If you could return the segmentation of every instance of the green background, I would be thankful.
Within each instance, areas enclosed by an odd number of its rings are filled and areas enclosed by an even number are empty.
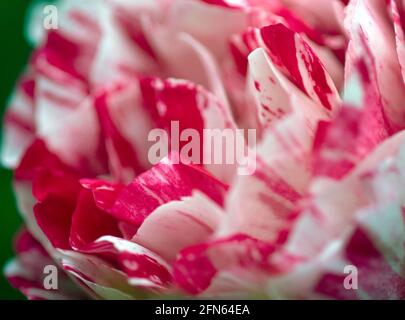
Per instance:
[[[1,117],[2,119],[7,103],[7,101],[19,76],[28,60],[30,49],[25,39],[23,34],[27,9],[30,2],[29,0],[0,0],[0,30],[1,34],[0,67],[0,97]],[[2,269],[7,260],[13,256],[12,247],[12,242],[13,236],[20,226],[21,222],[15,206],[15,201],[11,186],[12,175],[8,170],[0,169],[0,268]],[[9,286],[2,273],[0,274],[0,299],[21,299],[22,297],[18,292]]]

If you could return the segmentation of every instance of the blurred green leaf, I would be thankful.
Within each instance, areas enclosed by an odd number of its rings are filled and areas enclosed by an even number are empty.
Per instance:
[[[7,102],[15,83],[28,60],[30,49],[24,38],[24,27],[26,11],[30,3],[28,0],[2,0],[0,3],[0,27],[2,46],[0,52],[0,93],[1,119],[3,117]],[[12,246],[13,235],[21,225],[21,221],[15,205],[15,201],[11,185],[12,173],[2,169],[0,171],[0,201],[1,205],[0,216],[0,268],[3,268],[7,260],[13,257]],[[21,294],[11,288],[1,272],[0,279],[0,299],[18,299],[22,298]]]

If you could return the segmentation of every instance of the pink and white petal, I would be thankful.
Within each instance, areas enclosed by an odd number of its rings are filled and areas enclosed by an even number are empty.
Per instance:
[[[360,227],[352,236],[345,249],[345,254],[351,265],[358,267],[358,273],[362,276],[359,282],[359,286],[357,294],[358,298],[367,299],[402,300],[405,296],[405,279],[401,270],[399,273],[390,266],[386,259],[375,245],[369,235]],[[398,243],[390,242],[391,248]],[[401,266],[403,269],[403,260]]]
[[[58,250],[56,256],[65,271],[77,281],[89,295],[96,299],[117,300],[127,300],[144,297],[144,295],[128,284],[127,277],[124,272],[118,270],[113,267],[104,260],[93,255],[89,255],[67,250]]]
[[[343,251],[345,242],[340,239],[327,244],[326,248],[311,259],[305,260],[279,252],[273,258],[274,263],[283,271],[279,274],[267,279],[266,288],[266,294],[269,299],[323,299],[327,298],[344,299],[355,299],[357,296],[354,290],[346,290],[343,285],[345,276],[343,272],[345,267],[349,262],[343,255]],[[331,285],[330,280],[334,280],[333,285],[334,291],[330,291]]]
[[[230,51],[237,69],[241,75],[246,75],[247,57],[252,51],[260,46],[259,42],[260,34],[256,35],[254,27],[263,27],[282,23],[287,27],[301,36],[312,48],[322,62],[334,81],[336,86],[340,88],[343,81],[343,65],[346,42],[345,38],[340,34],[339,30],[334,31],[332,35],[324,33],[317,28],[311,26],[306,23],[307,20],[299,17],[291,10],[275,2],[263,4],[259,3],[259,7],[254,7],[248,10],[251,21],[249,27],[241,33],[232,35],[230,42]]]
[[[134,23],[138,21],[143,29],[140,11],[136,17],[127,17],[130,11],[124,11],[123,7],[113,3],[111,7],[103,7],[100,11],[100,17],[104,22],[101,27],[103,37],[99,41],[98,49],[91,67],[89,78],[92,88],[98,89],[112,82],[129,80],[141,74],[158,73],[158,66],[154,58],[149,55],[133,40],[128,32],[126,23],[130,18]]]
[[[171,2],[166,9],[167,14],[159,19],[145,19],[145,29],[150,31],[146,33],[146,39],[155,53],[160,62],[165,77],[172,77],[186,79],[209,88],[211,84],[209,77],[205,69],[206,63],[201,55],[201,51],[184,39],[185,36],[191,38],[197,43],[208,51],[212,55],[213,61],[219,65],[226,64],[228,60],[229,53],[227,43],[230,36],[236,32],[242,31],[247,25],[247,16],[242,10],[232,10],[219,6],[215,6],[199,1],[191,1],[177,0]],[[200,28],[200,24],[196,21],[209,21],[217,25],[212,27],[217,31],[211,32],[205,28]]]
[[[30,196],[27,200],[31,207],[23,208],[22,213],[28,214],[27,221],[29,228],[36,222],[41,229],[47,236],[50,242],[55,246],[69,248],[69,245],[66,238],[70,228],[71,215],[74,209],[79,189],[78,177],[77,173],[68,166],[61,162],[59,158],[50,152],[42,141],[37,139],[27,151],[19,166],[15,172],[17,195],[19,195],[18,188],[21,186],[23,193],[23,200],[27,195],[25,194],[26,188],[29,188]],[[39,240],[43,238],[42,234],[36,234],[36,227],[33,231]],[[30,200],[33,195],[39,202],[36,205],[34,201]],[[32,212],[35,212],[35,222]]]
[[[248,5],[248,1],[244,0],[197,0],[195,1],[200,1],[211,5],[215,5],[220,6],[231,9],[242,8],[243,8]]]
[[[146,73],[160,76],[177,78],[180,79],[185,79],[208,88],[210,84],[203,62],[199,54],[184,38],[188,34],[183,32],[175,32],[169,28],[167,24],[157,25],[153,24],[153,22],[148,22],[147,29],[152,30],[153,37],[149,36],[151,45],[154,52],[156,52],[158,60],[162,66],[160,73]]]
[[[141,111],[139,103],[137,86],[128,86],[117,84],[116,85],[99,90],[96,95],[94,103],[98,116],[102,132],[102,136],[105,140],[110,169],[114,177],[119,181],[127,183],[132,180],[135,176],[149,167],[145,153],[147,146],[147,136],[150,129],[150,121],[146,114]],[[133,123],[141,122],[137,130],[133,130]]]
[[[51,153],[43,141],[39,140],[35,140],[33,144],[28,148],[18,167],[15,171],[15,182],[28,182],[32,183],[32,194],[37,200],[42,201],[49,196],[56,196],[67,201],[74,201],[77,195],[79,186],[78,181],[78,175],[76,171],[61,161],[55,154]],[[59,183],[63,180],[63,184]]]
[[[139,176],[130,184],[122,190],[114,204],[109,211],[114,216],[119,220],[123,221],[138,227],[142,224],[147,216],[160,206],[170,201],[179,200],[183,197],[190,196],[194,190],[198,190],[204,193],[219,205],[223,206],[223,198],[227,188],[224,184],[217,180],[208,173],[197,167],[183,164],[178,164],[172,160],[165,158],[162,162],[152,168]]]
[[[1,151],[1,161],[3,166],[7,168],[15,168],[18,164],[24,152],[29,146],[35,138],[34,133],[34,128],[17,118],[15,114],[14,115],[11,110],[7,112],[4,118],[4,130],[3,141]]]
[[[335,1],[329,1],[317,0],[313,1],[309,0],[281,0],[282,3],[289,8],[296,14],[305,21],[307,21],[311,26],[323,31],[332,33],[338,29],[339,29],[339,22],[335,14],[333,3]],[[341,1],[345,3],[345,0]]]
[[[110,236],[103,236],[80,251],[85,253],[95,255],[111,263],[113,267],[118,269],[127,275],[127,282],[133,286],[140,289],[145,289],[158,290],[167,289],[171,281],[171,269],[168,263],[161,257],[157,254],[138,244],[123,239]]]
[[[198,299],[222,299],[237,300],[252,299],[252,297],[262,296],[263,292],[263,288],[259,285],[257,280],[245,279],[238,274],[235,274],[231,272],[220,272],[213,278],[207,289],[197,295]]]
[[[335,45],[338,49],[332,51],[329,47],[315,42],[310,39],[303,36],[304,39],[309,45],[313,50],[315,54],[323,64],[325,69],[329,75],[333,82],[337,90],[340,92],[344,85],[344,65],[342,61],[344,59],[345,51],[347,46],[346,39],[342,37],[338,37],[337,40],[333,39],[329,41],[338,43]]]
[[[80,193],[77,202],[72,218],[69,240],[70,244],[74,250],[79,250],[103,236],[121,236],[121,233],[118,227],[118,222],[107,213],[97,207],[92,192],[89,190],[82,189]]]
[[[386,9],[387,9],[385,2],[375,1],[356,0],[358,1],[351,1],[348,7],[345,21],[345,25],[350,35],[350,43],[347,56],[347,69],[346,73],[350,73],[352,67],[356,62],[361,54],[364,56],[364,51],[369,51],[374,60],[378,86],[381,94],[386,114],[392,126],[395,130],[399,130],[405,126],[404,119],[405,119],[403,106],[405,99],[405,85],[402,76],[396,48],[394,30]]]
[[[11,99],[10,104],[4,118],[4,136],[1,151],[1,161],[4,166],[8,168],[15,168],[18,164],[25,151],[33,141],[35,134],[35,125],[34,118],[35,108],[34,104],[35,96],[35,82],[34,75],[28,74],[21,79],[19,84]]]
[[[224,214],[221,208],[203,194],[199,192],[195,192],[190,197],[186,197],[179,201],[173,201],[159,207],[147,217],[135,235],[131,240],[157,253],[168,261],[173,261],[182,248],[206,241],[215,231]]]
[[[290,102],[287,93],[277,80],[277,78],[272,70],[268,57],[263,50],[254,50],[249,56],[249,75],[250,87],[256,98],[256,102],[259,121],[265,128],[274,121],[283,117],[291,111]]]
[[[296,299],[321,299],[325,298],[345,300],[364,299],[372,299],[383,300],[392,299],[396,300],[405,298],[405,279],[398,269],[393,268],[381,250],[375,243],[367,231],[360,225],[356,230],[340,239],[333,248],[330,246],[324,249],[323,253],[307,262],[301,264],[294,270],[279,279],[269,281],[269,291],[274,294],[274,292],[284,292],[284,297]],[[344,286],[344,281],[347,276],[344,269],[348,266],[355,266],[360,277],[357,290],[347,290]],[[390,250],[394,247],[400,248],[401,244],[394,239],[389,244]],[[386,226],[387,220],[383,219],[382,223]],[[403,221],[399,221],[402,228],[403,228]],[[385,208],[376,215],[388,209]],[[403,267],[403,259],[400,266]]]
[[[34,207],[37,202],[32,194],[32,190],[31,183],[23,181],[15,181],[14,186],[17,202],[18,209],[24,219],[26,226],[30,233],[40,244],[48,253],[56,263],[59,267],[60,265],[55,255],[56,251],[52,245],[49,240],[40,227],[39,227],[34,214]]]
[[[104,174],[108,171],[105,147],[102,138],[100,124],[95,110],[91,98],[87,98],[79,104],[78,107],[63,116],[63,121],[58,121],[55,127],[47,129],[42,135],[50,150],[56,154],[63,161],[87,176],[92,176],[100,174]],[[47,121],[54,121],[49,118]],[[80,137],[79,141],[76,137]]]
[[[210,242],[201,244],[184,249],[179,255],[177,260],[174,265],[173,277],[177,285],[188,293],[193,295],[204,294],[204,291],[208,290],[215,278],[225,273],[230,273],[233,277],[235,282],[246,288],[246,282],[256,284],[256,290],[259,290],[264,274],[278,271],[269,264],[269,257],[274,253],[274,247],[268,243],[262,242],[244,235],[234,235],[234,236],[217,240]],[[228,287],[223,287],[225,294]]]
[[[404,213],[405,195],[403,188],[405,181],[405,172],[403,164],[405,157],[405,149],[403,144],[395,157],[385,159],[372,174],[364,178],[364,182],[372,191],[374,202],[370,207],[363,210],[357,214],[357,220],[359,225],[370,239],[373,244],[393,270],[397,273],[401,274],[405,260],[405,252],[404,248],[405,240],[405,218]]]
[[[30,300],[60,300],[83,299],[86,297],[79,291],[71,295],[61,292],[61,290],[48,290],[44,288],[43,280],[44,270],[48,265],[54,265],[52,260],[48,257],[44,257],[39,253],[35,251],[28,252],[25,252],[7,264],[4,269],[4,273],[7,279],[13,287],[19,290]]]
[[[266,131],[257,149],[255,157],[251,162],[257,164],[251,176],[238,176],[235,180],[227,198],[227,204],[228,218],[220,229],[222,234],[231,234],[237,232],[242,232],[259,239],[274,242],[281,241],[285,235],[284,232],[292,222],[296,211],[296,206],[306,193],[312,173],[312,146],[318,121],[326,117],[317,105],[312,103],[308,97],[301,93],[301,95],[292,94],[290,99],[293,111],[277,122]],[[287,88],[288,80],[278,77],[281,85]],[[251,214],[256,215],[253,220]]]
[[[314,174],[328,176],[331,178],[340,179],[352,169],[378,145],[386,139],[392,134],[392,130],[387,120],[381,98],[380,92],[376,86],[373,65],[368,65],[366,61],[360,60],[357,64],[351,79],[346,86],[346,98],[347,104],[344,104],[335,119],[328,123],[323,122],[319,124],[314,145]]]
[[[312,48],[296,33],[281,24],[276,24],[260,29],[261,40],[261,44],[266,50],[274,64],[300,89],[315,101],[324,107],[329,113],[336,109],[340,101],[337,90],[331,78],[327,72],[319,58],[315,54]]]
[[[321,24],[318,19],[315,21],[308,19],[310,12],[308,12],[302,16],[297,15],[296,10],[287,8],[285,6],[281,6],[281,8],[274,9],[275,15],[269,15],[269,22],[261,26],[265,26],[271,24],[281,23],[300,35],[305,42],[307,42],[313,50],[316,56],[318,57],[333,80],[337,88],[341,88],[343,81],[344,70],[343,66],[345,50],[347,45],[345,37],[341,35],[340,28],[334,27],[330,30],[325,30],[325,28],[317,26],[317,25]],[[332,6],[328,5],[329,14],[335,17],[336,15]]]
[[[124,187],[124,185],[109,182],[104,180],[100,180],[82,179],[80,182],[83,188],[90,190],[92,192],[95,204],[98,208],[107,213],[110,211],[120,193]],[[125,240],[131,240],[137,231],[137,227],[123,221],[117,221],[117,226]]]
[[[59,32],[53,32],[49,33],[45,44],[34,55],[33,66],[37,72],[36,83],[36,103],[37,109],[35,115],[35,119],[38,135],[41,137],[45,137],[55,130],[63,126],[65,117],[73,113],[79,107],[86,97],[88,93],[87,85],[85,82],[85,75],[78,66],[78,60],[82,59],[83,54],[81,46],[67,38]]]
[[[188,44],[195,52],[198,56],[205,70],[207,83],[207,89],[215,95],[219,100],[227,109],[231,110],[227,96],[225,86],[221,77],[221,74],[219,66],[211,52],[201,43],[189,35],[184,33],[180,35],[180,39],[184,42]]]
[[[93,52],[85,44],[77,42],[64,34],[63,32],[57,30],[53,30],[48,32],[44,42],[33,54],[30,62],[37,72],[40,75],[58,83],[70,84],[70,86],[76,86],[77,89],[86,90],[86,81],[88,73],[88,69],[91,65],[92,56]],[[67,106],[73,97],[67,96],[64,104]]]
[[[199,134],[199,145],[200,157],[197,162],[198,165],[205,164],[206,169],[223,181],[229,182],[235,173],[236,168],[235,164],[216,164],[214,161],[214,154],[215,150],[212,150],[214,137],[209,137],[205,141],[204,129],[210,129],[212,133],[214,129],[221,134],[225,129],[235,136],[236,134],[236,126],[233,120],[230,110],[225,106],[213,95],[200,86],[197,86],[187,81],[171,79],[165,80],[145,78],[141,82],[141,88],[145,106],[150,114],[157,127],[167,131],[170,139],[179,140],[179,137],[172,137],[171,133],[177,131],[172,129],[174,122],[178,122],[178,127],[179,133],[183,133],[188,129],[195,129]],[[177,147],[170,144],[171,152],[178,153],[182,148],[190,142],[182,139]],[[234,144],[244,144],[244,141],[235,138]]]
[[[138,7],[140,2],[129,4],[136,7],[129,10],[124,6],[117,5],[113,10],[115,10],[115,16],[124,31],[129,37],[130,41],[135,43],[141,50],[138,55],[144,55],[147,57],[139,57],[145,59],[151,69],[158,73],[157,67],[159,67],[159,61],[147,38],[148,29],[146,21],[148,19],[153,19],[161,13],[157,7],[160,7],[155,3],[151,3],[141,2],[141,8]],[[146,7],[142,7],[143,4]]]
[[[45,137],[60,128],[63,127],[66,117],[72,115],[82,104],[86,97],[86,93],[83,87],[77,87],[68,83],[69,81],[63,82],[65,81],[58,82],[52,79],[46,77],[38,76],[37,83],[37,95],[36,104],[37,108],[35,116],[37,130],[39,137]]]
[[[405,256],[404,252],[405,242],[405,222],[402,207],[405,201],[399,202],[392,199],[392,192],[389,194],[385,193],[385,201],[370,208],[358,212],[357,216],[359,227],[353,235],[351,240],[346,247],[346,255],[350,262],[358,268],[358,272],[362,275],[362,279],[359,284],[359,290],[369,299],[405,299],[405,277],[403,273],[405,262]],[[376,192],[381,192],[382,186],[376,184],[382,180],[381,177],[375,183]],[[403,178],[399,186],[402,188],[404,184]],[[399,180],[396,176],[393,180]],[[392,190],[394,194],[398,190]],[[384,187],[393,188],[387,185]]]
[[[392,299],[396,300],[403,299],[405,293],[404,288],[405,279],[391,267],[364,230],[360,227],[351,233],[342,236],[342,238],[331,243],[310,260],[298,262],[289,272],[269,279],[267,293],[269,298],[288,299],[336,299],[340,300],[375,299]],[[357,290],[347,290],[344,285],[347,274],[344,269],[348,266],[355,266],[360,277]],[[393,241],[390,246],[394,245]]]
[[[351,210],[353,216],[351,225],[341,228],[334,240],[320,240],[330,245],[325,245],[322,249],[318,248],[309,259],[305,259],[301,256],[295,255],[298,263],[293,264],[291,270],[284,275],[269,280],[269,294],[297,299],[326,297],[336,299],[403,299],[405,292],[405,279],[403,275],[405,234],[404,230],[405,224],[402,207],[405,199],[402,186],[405,182],[403,171],[404,148],[394,159],[390,158],[384,160],[371,175],[363,176],[363,189],[371,190],[373,200],[366,205],[362,204]],[[347,275],[345,267],[351,265],[356,267],[361,280],[358,283],[358,290],[345,290],[344,285],[344,280]],[[308,232],[304,241],[301,237],[301,249],[295,253],[301,254],[306,251],[305,246],[311,246],[320,235],[319,231],[326,226],[317,225],[318,230],[316,234]],[[312,230],[316,227],[307,225],[307,230]],[[348,189],[346,185],[341,184],[341,188]],[[283,263],[283,257],[278,261]]]
[[[259,47],[256,29],[251,27],[249,27],[241,33],[232,35],[230,39],[230,52],[232,56],[233,62],[235,66],[237,71],[243,76],[247,75],[248,67],[248,58],[249,54]]]
[[[302,149],[296,148],[293,153],[289,143],[298,141],[295,136],[297,125],[301,120],[291,117],[274,128],[272,132],[266,136],[259,148],[254,160],[256,167],[252,175],[237,177],[227,197],[226,206],[228,214],[219,230],[219,234],[245,233],[256,238],[274,243],[282,239],[283,233],[293,221],[296,205],[303,196],[310,178],[309,161],[309,153],[304,153]],[[278,132],[282,128],[286,129],[282,132],[290,132],[292,139],[288,137],[280,140]]]
[[[58,16],[58,30],[66,37],[77,43],[84,45],[89,48],[95,49],[97,42],[100,37],[100,29],[97,20],[98,13],[100,6],[100,2],[95,0],[90,0],[91,5],[85,4],[79,0],[61,0],[57,2]],[[36,1],[32,6],[30,12],[26,32],[28,40],[36,47],[38,47],[46,41],[47,33],[48,30],[43,26],[44,22],[44,7],[48,4],[43,1]]]
[[[195,39],[204,45],[214,56],[220,63],[228,54],[228,40],[232,34],[239,33],[246,29],[247,25],[247,14],[242,10],[229,10],[229,8],[207,4],[200,0],[192,1],[177,0],[171,7],[168,17],[168,25],[172,27],[173,32],[184,32],[189,34]],[[200,21],[211,21],[210,28],[201,28]],[[217,30],[214,33],[210,30]]]
[[[146,152],[149,148],[148,135],[153,126],[153,123],[149,116],[145,111],[138,81],[137,79],[133,82],[127,82],[121,85],[117,83],[117,88],[106,87],[107,100],[106,102],[111,120],[124,139],[125,138],[136,152],[140,166],[144,169],[148,169],[151,165]],[[137,126],[133,126],[135,122]]]
[[[299,114],[306,119],[307,126],[310,131],[314,130],[320,120],[329,120],[331,116],[337,112],[337,110],[331,112],[309,97],[292,82],[288,78],[277,66],[262,48],[258,48],[251,53],[249,57],[249,64],[252,69],[254,68],[254,64],[261,62],[263,66],[267,65],[267,67],[272,76],[264,82],[263,86],[267,87],[271,94],[276,91],[280,96],[284,90],[286,99],[281,99],[280,103],[284,104],[284,108],[278,107],[278,113],[280,116],[275,123],[282,119],[287,115],[292,112]],[[255,86],[262,86],[260,82]]]
[[[295,216],[294,211],[294,205],[289,204],[276,194],[272,194],[273,192],[265,182],[256,177],[246,176],[237,180],[230,192],[227,202],[227,208],[228,214],[219,227],[217,234],[221,236],[229,235],[238,232],[244,233],[262,240],[269,241],[273,243],[277,243],[283,240],[285,231],[289,228],[292,223]],[[285,185],[273,176],[268,179],[272,185],[278,185],[280,189]]]
[[[23,219],[27,228],[32,235],[45,247],[49,247],[49,242],[39,226],[36,221],[33,209],[37,201],[32,194],[32,184],[29,182],[15,181],[13,187],[15,194],[18,211]]]
[[[94,51],[101,36],[101,28],[98,19],[99,13],[103,4],[96,0],[90,0],[86,4],[79,0],[63,0],[58,2],[58,15],[59,29],[62,33],[73,41],[81,44],[89,50]],[[41,25],[43,24],[41,19]]]
[[[80,5],[80,1],[62,1],[58,11],[63,18],[58,30],[48,32],[44,38],[39,49],[33,55],[32,64],[38,74],[38,84],[37,88],[39,109],[36,116],[39,133],[46,135],[47,129],[58,127],[61,123],[60,119],[77,107],[87,94],[88,90],[86,82],[99,37],[100,36],[97,24],[93,18],[94,12],[89,13],[89,7]],[[98,7],[90,9],[98,12]],[[78,28],[81,32],[75,32]]]
[[[358,263],[356,264],[359,268],[364,267],[364,272],[371,271],[368,275],[368,283],[374,287],[374,294],[378,294],[378,287],[380,283],[384,283],[384,279],[396,279],[397,284],[388,286],[386,288],[398,289],[402,287],[402,298],[405,296],[405,278],[403,274],[403,270],[405,262],[404,248],[405,240],[404,236],[405,232],[405,224],[402,209],[398,204],[387,204],[359,213],[359,225],[365,236],[369,241],[375,252],[368,257],[365,254],[361,255],[358,251],[348,252],[352,260],[356,259]],[[372,262],[373,258],[378,259],[381,264],[372,266]],[[399,296],[390,298],[401,298]],[[366,282],[362,284],[366,287]]]
[[[16,258],[8,263],[4,270],[5,275],[12,286],[18,289],[30,300],[54,300],[77,299],[81,299],[85,298],[82,291],[77,287],[73,283],[62,270],[58,269],[58,288],[55,290],[47,290],[44,286],[44,271],[47,266],[55,266],[55,263],[40,244],[24,229],[18,236],[16,240]]]
[[[75,204],[54,196],[50,196],[40,203],[36,204],[34,208],[35,217],[38,225],[54,248],[69,249],[71,248],[69,240],[71,226],[72,216],[75,209]]]
[[[63,71],[73,77],[82,80],[88,80],[92,64],[101,36],[101,27],[99,23],[100,12],[105,5],[98,1],[92,0],[85,4],[79,0],[62,0],[57,3],[58,15],[58,28],[56,32],[52,31],[47,32],[40,35],[38,44],[42,46],[35,55],[36,66],[42,72],[54,79],[69,78],[60,71]],[[41,9],[41,17],[34,22],[43,29],[43,3]]]
[[[366,179],[376,171],[379,165],[383,165],[384,161],[397,157],[402,147],[405,137],[403,132],[392,137],[384,142],[379,146],[366,158],[358,164],[354,170],[341,181],[332,181],[328,179],[318,178],[313,181],[310,189],[311,197],[306,203],[302,204],[302,211],[296,223],[292,229],[287,244],[289,252],[298,257],[309,258],[320,252],[326,243],[340,236],[344,230],[351,230],[355,225],[356,213],[359,209],[367,206],[374,201],[373,194],[370,189],[366,184]],[[312,235],[310,230],[318,230],[315,237]]]
[[[80,182],[83,188],[92,191],[95,203],[100,210],[108,211],[114,203],[120,193],[124,187],[124,185],[109,182],[104,180],[90,179],[81,179]]]
[[[405,82],[405,5],[399,0],[391,0],[392,13],[394,24],[396,39],[396,43],[399,63],[400,63],[403,81]]]
[[[261,126],[257,115],[257,111],[255,97],[253,94],[253,90],[247,87],[245,77],[237,73],[235,70],[232,69],[227,71],[224,77],[228,94],[229,100],[231,104],[233,117],[236,124],[238,128],[246,130],[253,129],[258,130],[258,136],[260,136]]]
[[[133,286],[138,288],[150,290],[157,293],[168,292],[171,282],[172,277],[168,269],[168,268],[149,256],[125,252],[120,255],[120,261],[124,270],[128,277],[128,282]]]

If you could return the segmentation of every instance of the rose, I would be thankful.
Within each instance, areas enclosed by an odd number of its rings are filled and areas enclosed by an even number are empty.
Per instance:
[[[5,120],[3,163],[15,172],[14,184],[19,207],[29,231],[17,243],[17,259],[5,269],[10,282],[30,298],[70,298],[85,295],[95,298],[139,298],[169,294],[215,297],[244,297],[260,294],[270,298],[404,298],[404,218],[402,212],[404,197],[403,135],[404,53],[404,4],[400,1],[318,1],[282,0],[278,1],[172,0],[127,2],[119,0],[83,2],[70,0],[58,2],[59,29],[46,32],[31,27],[31,39],[37,46],[26,72],[17,88]],[[184,129],[256,129],[259,135],[255,172],[248,176],[237,175],[237,165],[203,165],[176,163],[172,155],[153,167],[148,160],[148,133],[155,128],[168,129],[174,120]],[[42,287],[43,267],[53,262],[59,267],[60,284],[56,297]],[[347,290],[346,267],[355,266],[361,275],[357,290]],[[42,25],[36,14],[30,26]],[[210,152],[203,140],[202,153]]]

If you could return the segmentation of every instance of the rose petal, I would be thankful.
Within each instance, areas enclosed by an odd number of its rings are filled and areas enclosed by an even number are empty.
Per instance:
[[[379,165],[385,161],[398,157],[404,138],[404,134],[397,134],[384,142],[377,148],[353,170],[343,179],[339,181],[332,181],[320,178],[316,179],[312,182],[311,191],[312,197],[306,204],[299,218],[290,234],[289,247],[294,254],[299,257],[311,257],[322,249],[326,243],[328,243],[340,235],[345,229],[353,225],[357,210],[373,203],[373,195],[370,191],[370,187],[367,187],[367,181],[376,171]],[[310,230],[318,230],[316,236],[312,236]]]
[[[22,292],[29,300],[51,300],[82,299],[84,298],[83,292],[75,286],[62,270],[58,268],[58,288],[55,290],[47,290],[44,286],[44,271],[47,266],[55,266],[55,263],[49,256],[43,248],[32,236],[28,231],[22,230],[16,239],[17,257],[12,261],[7,264],[4,271],[7,278],[11,285]]]
[[[3,165],[8,168],[15,168],[18,164],[25,151],[33,141],[35,129],[34,116],[35,107],[34,106],[36,80],[33,75],[28,74],[22,78],[11,100],[10,106],[5,115],[4,132],[3,144],[1,150],[1,160]]]
[[[314,100],[317,101],[328,110],[333,110],[339,101],[337,90],[332,80],[325,69],[322,63],[311,48],[300,36],[284,26],[279,24],[261,28],[260,33],[266,49],[275,65],[299,88]]]
[[[399,1],[391,0],[392,13],[393,17],[396,38],[396,42],[398,57],[401,68],[402,73],[402,77],[405,83],[405,8],[403,4]]]
[[[174,200],[179,200],[183,197],[191,195],[193,190],[197,189],[204,193],[221,206],[223,203],[223,197],[226,190],[226,186],[201,169],[191,166],[183,164],[176,164],[170,160],[166,159],[164,161],[136,178],[130,185],[123,189],[110,211],[111,214],[121,221],[127,222],[136,226],[140,226],[148,215],[161,205]]]
[[[215,231],[223,214],[222,210],[202,194],[196,192],[190,197],[184,198],[180,201],[173,201],[159,207],[147,217],[131,241],[136,242],[157,253],[168,261],[173,261],[177,254],[182,248],[203,242]]]
[[[142,126],[135,132],[140,135],[135,135],[131,132],[133,120],[139,121],[140,110],[136,108],[139,104],[136,88],[128,88],[118,85],[112,88],[106,88],[99,91],[95,99],[95,105],[100,123],[103,137],[106,141],[106,147],[109,158],[110,169],[118,181],[127,182],[133,179],[135,175],[143,171],[145,162],[146,162],[142,156],[142,164],[139,150],[145,145],[148,129],[148,118],[143,116]]]
[[[128,278],[126,280],[129,284],[141,289],[143,288],[156,289],[160,290],[165,288],[171,281],[171,273],[170,268],[166,262],[157,254],[135,243],[111,236],[103,236],[87,246],[82,248],[82,252],[95,255],[111,262],[114,267],[124,271]],[[85,268],[82,272],[89,276],[91,281],[103,284],[103,278],[95,277],[87,272]],[[111,276],[118,271],[111,269]],[[137,291],[131,290],[133,294]],[[95,271],[89,269],[91,273]],[[138,295],[142,293],[138,291]]]
[[[172,138],[180,140],[178,150],[174,145],[170,145],[171,152],[177,152],[182,150],[184,146],[188,144],[190,140],[184,141],[181,135],[186,129],[194,129],[199,133],[200,147],[200,157],[195,164],[205,164],[205,167],[217,177],[224,181],[230,181],[236,171],[235,164],[215,164],[213,145],[213,141],[208,139],[204,141],[204,129],[208,129],[219,131],[221,135],[225,129],[230,130],[233,135],[236,136],[236,127],[229,109],[222,105],[220,101],[214,96],[202,88],[187,81],[169,79],[164,81],[157,79],[143,79],[141,82],[141,88],[146,107],[157,127],[164,129],[168,132],[170,142]],[[172,127],[174,121],[178,121],[178,128],[180,137],[170,135],[175,131]],[[242,143],[239,138],[234,144]],[[206,158],[210,163],[206,164]],[[197,158],[193,154],[193,159]]]
[[[377,76],[378,87],[381,93],[386,115],[394,129],[398,130],[404,127],[404,117],[402,105],[405,100],[405,85],[403,80],[396,50],[394,30],[388,16],[386,4],[378,1],[370,1],[358,0],[356,1],[351,1],[347,9],[347,13],[345,21],[345,25],[350,35],[351,42],[348,50],[347,73],[355,64],[359,57],[364,51],[364,47],[367,47],[375,62],[375,73]]]
[[[273,246],[243,235],[235,235],[235,236],[206,243],[184,249],[180,254],[174,266],[174,278],[177,284],[188,293],[194,295],[199,294],[208,289],[214,278],[220,273],[230,273],[236,278],[246,276],[246,270],[251,271],[250,276],[259,280],[263,272],[272,272],[274,271],[268,263],[269,257],[274,251]]]
[[[79,195],[74,213],[73,213],[72,218],[69,242],[72,247],[77,250],[96,240],[102,236],[120,236],[121,234],[118,228],[117,221],[105,212],[97,208],[91,191],[86,190],[82,190]]]
[[[390,136],[392,132],[391,128],[387,120],[379,91],[375,84],[375,78],[373,65],[367,65],[365,61],[359,61],[357,65],[356,72],[352,75],[352,79],[346,87],[347,92],[352,92],[360,97],[358,102],[356,97],[343,106],[338,115],[331,123],[320,123],[317,132],[314,148],[315,157],[314,164],[314,173],[318,175],[322,175],[337,179],[341,178],[351,170],[362,159],[377,146]]]

